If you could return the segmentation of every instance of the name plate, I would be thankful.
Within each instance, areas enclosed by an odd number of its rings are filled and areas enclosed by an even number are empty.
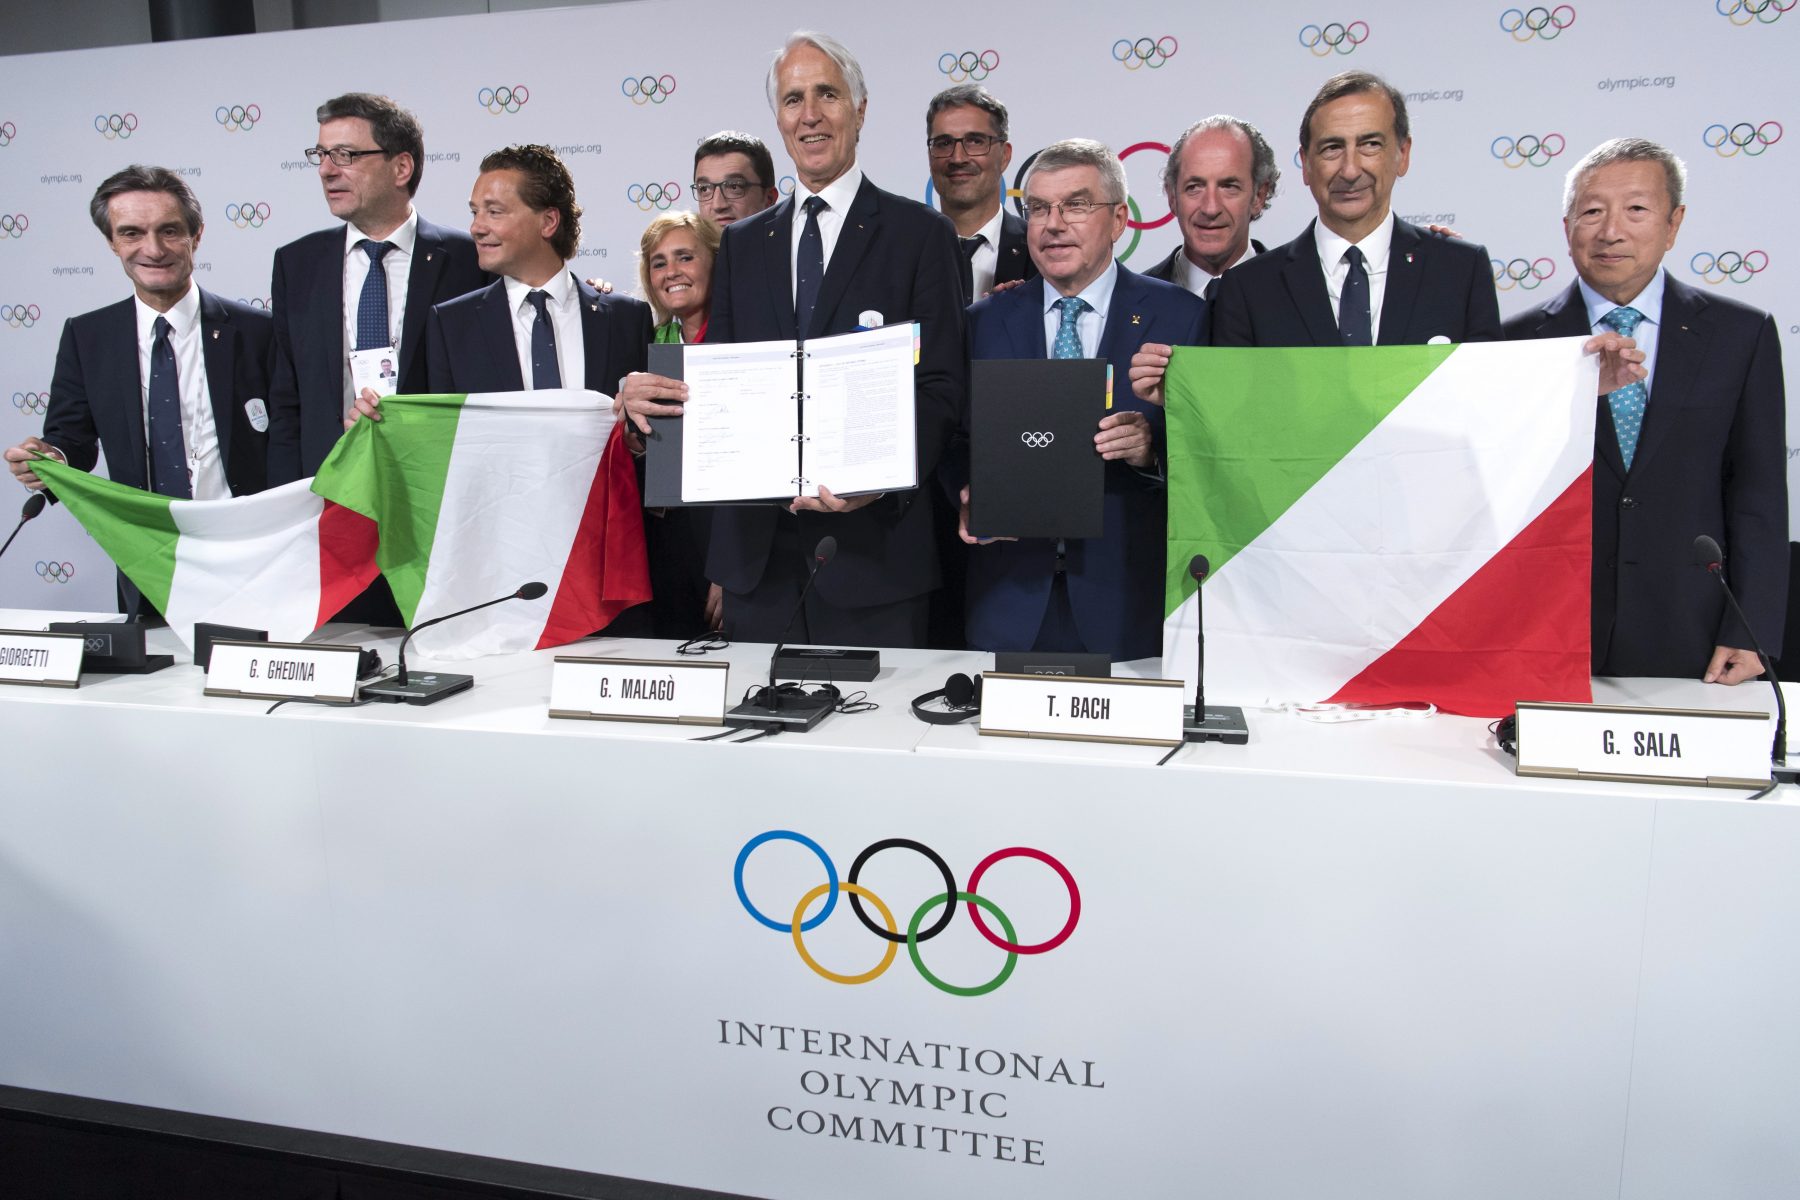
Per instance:
[[[1553,703],[1522,702],[1517,705],[1517,775],[1666,783],[1738,788],[1759,788],[1770,780],[1773,725],[1767,713]]]
[[[722,726],[727,700],[727,662],[690,662],[559,655],[554,659],[549,714],[553,718],[631,721]]]
[[[1126,744],[1175,746],[1183,741],[1185,686],[1182,681],[1049,676],[987,672],[982,675],[980,733],[984,735],[1113,742]]]
[[[78,686],[84,650],[84,639],[80,634],[14,630],[0,630],[0,683],[69,688]]]
[[[213,696],[261,699],[307,698],[330,703],[349,703],[355,700],[361,647],[253,641],[214,640],[203,694]]]

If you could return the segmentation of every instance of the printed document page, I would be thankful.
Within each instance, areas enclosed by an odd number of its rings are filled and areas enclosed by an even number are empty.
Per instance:
[[[916,323],[903,323],[877,329],[808,341],[804,363],[804,411],[803,496],[817,496],[821,483],[838,496],[917,487],[914,369],[919,328]]]
[[[795,348],[793,342],[767,342],[687,346],[684,355],[684,373],[689,392],[683,415],[681,497],[691,503],[795,496],[799,456],[794,439],[797,421]]]

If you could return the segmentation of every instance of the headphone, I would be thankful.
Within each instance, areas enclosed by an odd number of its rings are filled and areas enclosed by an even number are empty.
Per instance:
[[[920,720],[932,725],[945,725],[961,723],[979,714],[981,706],[981,677],[957,673],[949,676],[941,689],[918,696],[912,702],[912,712]],[[925,707],[941,699],[946,707],[941,709]]]
[[[779,701],[806,701],[814,705],[827,704],[836,707],[842,699],[842,692],[834,685],[829,683],[821,684],[809,690],[805,686],[794,683],[780,683],[771,688],[767,685],[754,686],[745,694],[744,703],[755,707],[768,708],[779,708]]]

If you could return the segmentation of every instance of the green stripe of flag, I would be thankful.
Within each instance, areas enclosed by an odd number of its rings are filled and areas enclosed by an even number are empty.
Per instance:
[[[108,556],[160,613],[168,609],[180,533],[173,517],[170,498],[113,482],[46,458],[32,463],[33,469]]]

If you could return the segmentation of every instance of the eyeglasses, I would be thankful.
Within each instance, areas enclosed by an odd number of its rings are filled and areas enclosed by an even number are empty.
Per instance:
[[[303,154],[307,161],[315,167],[322,165],[323,160],[329,158],[337,167],[347,167],[356,159],[367,156],[385,154],[389,153],[381,149],[372,149],[354,150],[343,147],[335,147],[328,149],[321,146],[315,146],[305,150]]]
[[[1038,224],[1047,221],[1052,211],[1059,211],[1064,222],[1072,225],[1086,222],[1098,209],[1114,207],[1113,203],[1078,198],[1055,203],[1033,200],[1025,201],[1025,213],[1028,224]]]
[[[760,189],[766,186],[755,181],[732,178],[716,184],[707,182],[698,181],[692,182],[691,189],[696,199],[702,202],[710,201],[715,192],[722,191],[727,198],[733,200],[741,199],[753,189]]]
[[[993,147],[1001,143],[1003,139],[988,134],[972,133],[958,137],[941,135],[927,139],[927,143],[931,156],[935,158],[951,158],[960,143],[968,157],[985,157]]]

